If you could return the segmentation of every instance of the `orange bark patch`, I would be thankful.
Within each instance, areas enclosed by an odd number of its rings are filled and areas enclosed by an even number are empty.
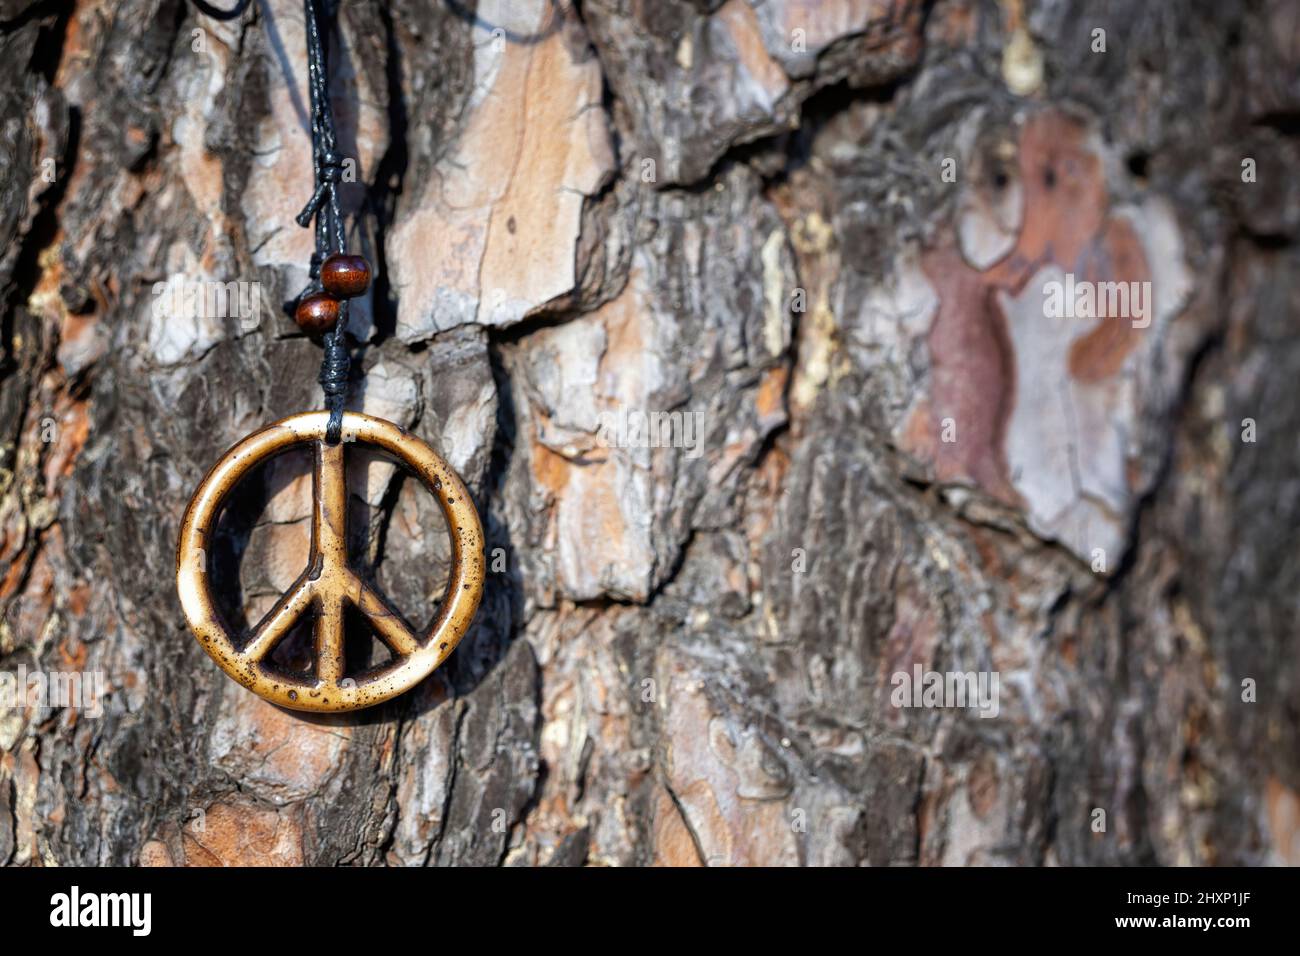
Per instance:
[[[1282,865],[1293,866],[1300,865],[1300,797],[1274,776],[1268,780],[1265,793],[1268,820],[1273,842],[1273,848]]]
[[[299,866],[303,865],[302,830],[295,811],[289,810],[279,812],[246,806],[215,804],[207,810],[200,825],[193,823],[184,831],[183,838],[184,866]]]
[[[74,617],[81,617],[86,613],[91,595],[90,586],[84,583],[78,583],[69,589],[66,603],[67,609]]]
[[[242,781],[251,792],[279,801],[297,799],[318,791],[342,762],[351,738],[351,728],[344,724],[311,721],[283,710],[250,694],[231,690],[232,696],[223,703],[222,713],[213,735],[212,752],[215,764]]]
[[[51,452],[45,463],[45,473],[46,495],[55,494],[57,480],[68,475],[72,472],[77,456],[84,446],[89,434],[89,403],[84,400],[75,400],[65,397],[56,409],[55,419],[57,427]]]
[[[997,801],[999,789],[996,762],[992,756],[985,755],[972,767],[967,780],[967,799],[973,813],[979,819],[986,819]]]
[[[69,637],[61,641],[58,648],[60,663],[63,669],[71,671],[83,671],[88,658],[88,653],[86,645],[74,637]]]
[[[599,390],[602,395],[612,397],[618,396],[629,402],[639,402],[644,395],[646,388],[641,368],[648,350],[642,334],[645,310],[640,290],[645,275],[635,268],[630,274],[625,289],[617,298],[603,306],[597,313],[605,329],[606,347],[599,364]]]
[[[1082,254],[1100,232],[1107,215],[1107,195],[1100,159],[1087,145],[1087,130],[1080,122],[1055,111],[1044,111],[1027,120],[1019,142],[1019,162],[1024,193],[1024,221],[1017,245],[1009,257],[987,273],[991,283],[1016,292],[1041,264],[1055,261],[1068,271],[1077,267]]]
[[[766,370],[761,380],[756,395],[756,410],[760,420],[765,422],[774,419],[783,419],[785,410],[784,405],[785,390],[788,377],[788,369],[783,365]]]
[[[36,551],[22,591],[21,599],[15,603],[11,616],[15,634],[20,643],[35,643],[48,622],[55,605],[55,575],[51,557],[62,558],[61,537],[56,533],[58,528],[52,528],[48,539],[49,545]],[[15,567],[21,569],[26,562],[18,562]],[[17,580],[11,587],[17,588]],[[7,591],[9,583],[6,579]]]
[[[17,588],[24,575],[26,569],[24,564],[20,562],[10,564],[6,573],[0,580],[0,599],[5,599],[11,596]],[[13,556],[0,551],[0,558],[6,559]],[[10,539],[6,538],[2,540],[8,541]]]
[[[735,46],[739,60],[744,69],[764,90],[773,101],[779,98],[789,87],[789,82],[780,66],[769,55],[764,45],[757,14],[746,0],[729,0],[718,11],[716,15],[725,26]]]
[[[556,496],[561,495],[568,483],[570,471],[572,466],[568,460],[539,442],[535,442],[533,446],[532,467],[538,485]]]
[[[689,830],[676,806],[665,791],[660,790],[656,796],[653,838],[654,852],[653,867],[700,867],[702,862]]]
[[[431,178],[415,211],[395,228],[394,248],[416,252],[396,255],[389,263],[395,283],[403,289],[398,331],[407,339],[418,339],[459,318],[433,314],[433,304],[440,296],[455,295],[467,319],[471,308],[485,325],[514,322],[532,310],[570,295],[579,280],[578,241],[585,197],[595,194],[614,169],[613,149],[601,100],[602,78],[598,61],[582,53],[587,41],[579,19],[542,0],[518,0],[510,18],[520,27],[532,20],[541,38],[535,43],[499,43],[475,33],[475,83],[481,87],[445,159]],[[491,163],[474,162],[475,157],[491,157]]]
[[[141,848],[139,858],[139,865],[145,867],[169,867],[175,865],[172,857],[165,844],[157,840],[152,840],[145,843]]]
[[[1014,362],[1003,316],[988,278],[970,268],[952,246],[925,253],[921,265],[939,295],[940,302],[928,339],[932,370],[930,433],[927,444],[933,443],[935,472],[940,481],[968,479],[1008,502],[1016,502],[1016,495],[1008,479],[1004,447],[1006,427],[1014,400]]]

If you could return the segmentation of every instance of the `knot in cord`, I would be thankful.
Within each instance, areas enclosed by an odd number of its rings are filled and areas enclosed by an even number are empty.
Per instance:
[[[307,227],[318,211],[328,200],[332,205],[336,203],[336,186],[342,179],[343,159],[332,151],[327,151],[318,158],[315,164],[315,171],[317,186],[311,198],[296,219],[300,226]]]

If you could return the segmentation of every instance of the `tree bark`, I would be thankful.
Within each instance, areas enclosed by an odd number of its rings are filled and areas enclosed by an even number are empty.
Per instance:
[[[350,246],[375,264],[378,280],[349,320],[356,354],[350,407],[397,421],[437,447],[469,484],[487,529],[488,585],[475,627],[447,664],[410,694],[370,711],[321,719],[276,709],[223,676],[189,634],[174,591],[175,540],[188,496],[226,447],[269,421],[319,406],[318,348],[283,308],[305,283],[312,236],[292,221],[312,190],[301,4],[256,0],[235,20],[216,20],[183,0],[0,2],[0,673],[103,675],[101,705],[0,707],[0,862],[11,864],[609,865],[1188,864],[1300,863],[1299,443],[1300,15],[1290,0],[936,0],[396,0],[341,3],[329,70],[343,149]],[[392,465],[350,450],[356,559],[412,619],[426,615],[446,584],[450,549],[436,506]],[[255,620],[300,572],[310,527],[306,463],[287,455],[242,489],[228,510],[213,573],[233,620]],[[918,671],[996,676],[996,708],[913,706],[900,687]],[[1053,316],[1050,289],[1123,282],[1133,293],[1125,317]],[[214,316],[175,293],[234,291]]]

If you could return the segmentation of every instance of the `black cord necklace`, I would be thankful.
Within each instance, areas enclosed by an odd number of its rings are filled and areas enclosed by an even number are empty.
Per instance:
[[[345,339],[349,299],[366,293],[372,274],[365,258],[346,252],[346,236],[337,189],[343,168],[328,91],[327,41],[331,17],[325,0],[304,0],[315,190],[297,220],[302,227],[316,227],[309,283],[295,302],[294,318],[302,329],[323,339],[324,354],[318,379],[324,392],[326,411],[294,414],[247,437],[228,450],[199,485],[183,518],[177,553],[177,585],[182,608],[193,633],[214,661],[234,679],[273,703],[300,710],[347,711],[377,704],[408,690],[439,666],[466,634],[480,601],[484,577],[484,541],[480,519],[459,476],[431,447],[392,422],[344,409],[351,360]],[[429,627],[414,630],[375,588],[348,566],[345,447],[353,442],[372,445],[408,466],[440,502],[452,540],[451,581]],[[314,449],[311,553],[302,575],[255,627],[240,635],[223,618],[209,590],[208,555],[224,501],[243,478],[275,455],[303,443]],[[354,607],[393,654],[391,661],[377,668],[350,669],[344,653],[344,609]],[[289,672],[274,663],[273,650],[309,612],[315,617],[315,656],[309,672]],[[213,12],[206,2],[194,1],[203,12],[229,20],[244,10],[247,0],[228,13]]]
[[[326,52],[321,33],[321,22],[325,17],[324,0],[305,0],[305,10],[315,191],[296,221],[305,228],[315,219],[315,250],[311,262],[311,283],[299,298],[294,318],[305,331],[324,334],[324,356],[319,376],[330,415],[326,439],[332,444],[339,441],[350,359],[344,339],[348,312],[348,299],[364,293],[370,284],[370,267],[363,257],[346,254],[346,239],[337,188],[342,172],[342,158],[338,153],[333,115],[328,93],[328,74]]]

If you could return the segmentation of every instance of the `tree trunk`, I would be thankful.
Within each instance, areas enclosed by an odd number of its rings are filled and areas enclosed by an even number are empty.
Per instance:
[[[322,719],[276,709],[225,677],[189,634],[173,586],[176,534],[189,495],[226,447],[269,421],[319,406],[319,345],[298,331],[283,307],[305,283],[313,238],[292,220],[312,191],[302,4],[260,0],[229,21],[180,0],[0,2],[0,321],[0,672],[83,684],[77,705],[0,707],[0,862],[11,864],[1085,864],[1300,863],[1299,404],[1291,396],[1300,374],[1300,14],[1292,0],[938,0],[399,0],[342,2],[329,67],[342,140],[350,245],[376,264],[377,283],[349,320],[356,344],[350,407],[398,421],[441,451],[469,484],[486,527],[489,581],[475,627],[447,664],[414,691],[374,710]],[[302,569],[310,525],[306,463],[288,455],[243,488],[228,508],[213,571],[229,615],[255,621]],[[411,618],[426,616],[447,582],[449,547],[438,511],[413,480],[350,450],[357,560]],[[932,697],[930,675],[971,674],[973,698]]]

